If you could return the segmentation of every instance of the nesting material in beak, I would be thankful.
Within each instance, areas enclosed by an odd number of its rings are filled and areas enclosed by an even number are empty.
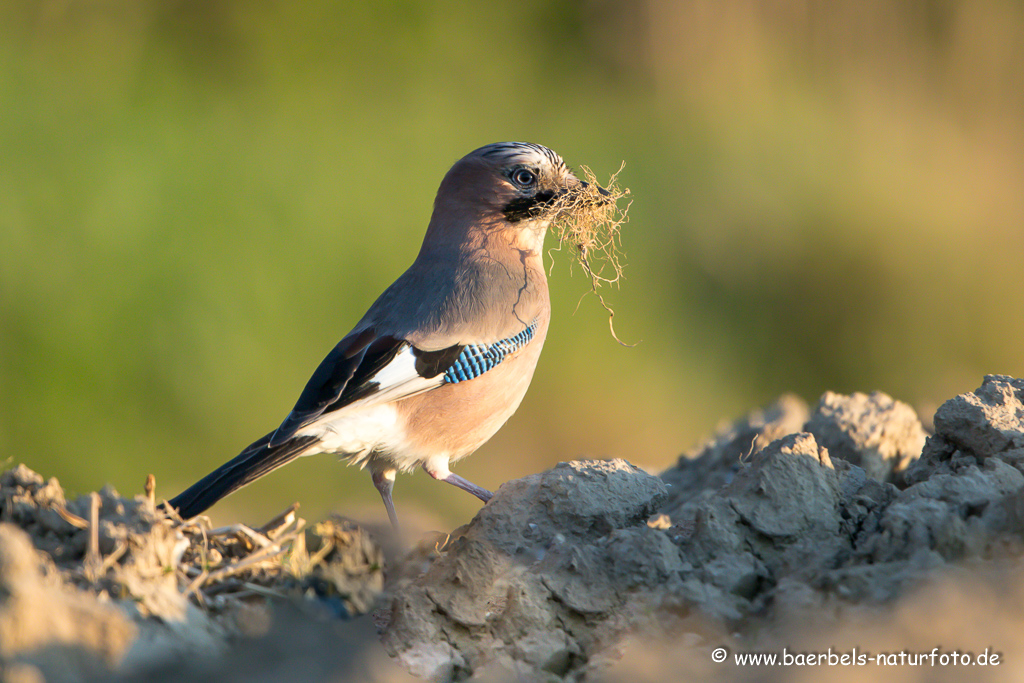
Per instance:
[[[620,229],[627,222],[627,212],[632,202],[629,189],[621,189],[615,181],[622,167],[611,178],[604,189],[599,185],[593,172],[588,167],[581,167],[583,179],[580,185],[554,198],[550,208],[553,213],[551,225],[559,244],[550,251],[559,251],[565,243],[573,246],[576,259],[591,279],[592,291],[609,314],[609,324],[612,336],[621,344],[629,346],[620,340],[615,333],[613,323],[614,312],[597,290],[602,284],[618,284],[622,275]],[[621,199],[626,200],[623,206],[618,206]]]

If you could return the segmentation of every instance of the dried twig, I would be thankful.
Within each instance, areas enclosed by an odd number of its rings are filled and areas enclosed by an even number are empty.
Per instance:
[[[107,557],[103,559],[99,571],[99,576],[105,575],[108,570],[113,567],[128,550],[129,544],[124,541],[118,541],[113,551]]]
[[[283,598],[288,597],[285,593],[271,589],[261,585],[249,582],[242,583],[242,585],[246,591],[259,595],[268,597]]]
[[[83,564],[83,568],[89,581],[94,582],[98,579],[100,569],[102,565],[102,557],[99,550],[99,511],[101,504],[99,493],[93,492],[90,495],[90,511],[88,544]]]
[[[55,505],[53,508],[62,519],[78,529],[87,529],[89,526],[89,522],[79,516],[72,513],[63,505]]]
[[[155,476],[151,473],[147,475],[144,487],[144,493],[146,497],[150,511],[155,510]]]
[[[299,507],[299,503],[295,502],[282,512],[258,529],[259,532],[272,539],[273,539],[282,532],[283,528],[291,524],[295,519],[295,514]]]
[[[259,548],[265,548],[272,544],[271,539],[243,524],[235,524],[224,527],[220,527],[209,532],[212,537],[233,535],[246,538],[250,540]]]
[[[293,531],[267,546],[253,553],[244,559],[209,574],[206,583],[214,583],[242,572],[264,561],[285,552],[285,543],[293,539],[305,526],[305,520],[298,520],[296,527]]]

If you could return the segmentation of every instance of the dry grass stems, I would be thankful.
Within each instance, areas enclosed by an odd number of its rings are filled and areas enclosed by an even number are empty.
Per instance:
[[[344,616],[368,612],[383,589],[383,551],[362,528],[347,519],[331,518],[308,528],[293,505],[259,528],[236,524],[216,529],[204,515],[186,521],[158,500],[152,475],[147,481],[143,495],[123,499],[111,487],[68,501],[56,479],[46,480],[23,465],[0,473],[0,521],[18,526],[49,561],[48,574],[87,592],[125,601],[142,617],[152,616],[173,621],[183,619],[186,599],[215,612],[230,612],[250,601],[270,596],[317,598],[311,602]]]
[[[312,530],[306,530],[306,521],[296,516],[296,503],[261,527],[253,528],[240,524],[211,529],[208,518],[202,516],[186,521],[169,512],[166,520],[188,539],[188,545],[177,562],[176,571],[189,579],[184,591],[201,606],[223,608],[236,601],[254,597],[314,596],[335,602],[346,616],[367,612],[383,587],[383,554],[358,526],[347,520],[332,518],[316,524]]]
[[[567,243],[574,249],[575,258],[591,280],[591,291],[609,314],[609,328],[614,340],[625,346],[635,346],[622,341],[616,334],[613,321],[614,311],[598,290],[601,285],[618,285],[622,276],[620,228],[628,221],[627,213],[632,201],[629,189],[618,187],[617,178],[624,167],[624,163],[611,177],[603,189],[591,169],[583,165],[581,170],[586,186],[580,192],[567,193],[555,199],[549,208],[553,213],[552,228],[558,239],[558,245],[548,252],[560,251]],[[627,199],[623,207],[618,206],[620,199]]]

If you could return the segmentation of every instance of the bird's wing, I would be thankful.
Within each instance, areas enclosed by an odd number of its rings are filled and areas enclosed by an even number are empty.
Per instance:
[[[298,430],[327,414],[355,404],[373,404],[401,399],[441,386],[445,380],[444,373],[464,349],[461,344],[434,351],[424,351],[413,346],[407,341],[390,336],[380,336],[371,328],[345,337],[327,356],[310,378],[293,409],[268,442],[272,447],[291,439]]]
[[[299,429],[330,413],[354,405],[368,405],[398,400],[440,387],[446,383],[452,384],[471,380],[499,364],[507,357],[531,341],[537,328],[535,321],[512,337],[488,344],[456,344],[437,350],[428,351],[418,348],[407,341],[390,336],[379,336],[371,328],[349,335],[330,352],[311,377],[291,412],[270,439],[269,444],[272,448],[291,439]]]

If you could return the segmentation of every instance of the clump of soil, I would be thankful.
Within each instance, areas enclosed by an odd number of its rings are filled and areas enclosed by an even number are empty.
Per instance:
[[[1024,512],[1024,380],[990,375],[980,389],[946,402],[934,417],[936,433],[927,438],[913,409],[883,394],[825,395],[812,414],[800,400],[789,396],[735,424],[659,478],[619,461],[570,463],[501,487],[456,543],[421,576],[394,589],[394,615],[383,637],[389,651],[419,676],[452,679],[510,671],[529,680],[678,680],[684,672],[726,680],[764,679],[766,670],[712,664],[711,651],[717,645],[734,651],[795,649],[797,642],[852,648],[862,636],[878,648],[879,632],[890,633],[888,651],[921,645],[925,622],[902,641],[900,625],[924,609],[935,624],[931,601],[961,605],[968,600],[950,596],[950,585],[985,595],[990,584],[1004,585],[1008,571],[1020,573]],[[1004,626],[1020,619],[1007,607],[992,614],[949,614],[937,623],[943,648],[979,653],[987,648],[1024,655],[1014,628],[980,638],[970,619],[991,619]],[[823,633],[843,633],[843,639],[823,644]]]
[[[22,464],[0,475],[0,659],[7,668],[16,665],[39,671],[48,680],[87,680],[91,675],[108,676],[113,668],[126,673],[146,669],[189,652],[189,657],[214,659],[225,650],[229,639],[269,616],[253,616],[269,596],[314,605],[318,611],[346,617],[370,611],[383,588],[383,555],[380,548],[354,522],[332,518],[307,531],[294,506],[258,529],[239,524],[215,530],[204,516],[186,521],[154,504],[151,481],[147,493],[128,500],[109,487],[69,502],[56,479],[45,480]]]

